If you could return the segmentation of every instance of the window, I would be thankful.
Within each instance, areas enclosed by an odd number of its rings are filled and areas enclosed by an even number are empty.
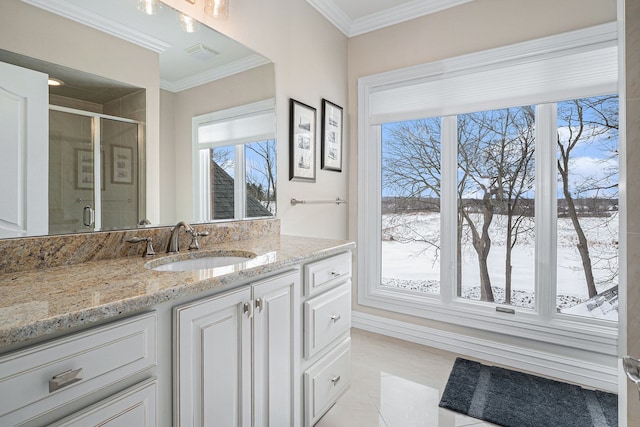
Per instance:
[[[420,120],[382,125],[382,149],[381,248],[381,285],[431,294],[440,294],[440,288],[440,186],[441,152],[440,117]]]
[[[455,297],[536,310],[536,193],[535,189],[536,107],[526,106],[456,115],[456,140],[443,143],[457,147],[457,169],[443,170],[441,158],[441,118],[430,118],[382,125],[381,154],[381,286],[436,295],[440,294],[440,250],[442,238],[455,241],[456,252]],[[608,95],[560,102],[542,110],[544,115],[558,111],[557,139],[547,138],[540,142],[541,151],[558,151],[557,216],[551,211],[541,212],[538,219],[557,222],[557,238],[550,243],[556,248],[555,261],[552,251],[543,251],[542,264],[557,263],[557,312],[617,321],[618,164],[617,159],[617,96]],[[456,216],[456,230],[441,230],[440,200],[442,172],[456,179],[456,212],[446,213]]]
[[[614,320],[618,317],[618,217],[618,186],[619,174],[618,151],[618,97],[611,95],[559,102],[557,108],[558,137],[557,141],[558,173],[557,212],[558,216],[557,245],[557,310],[562,313]]]
[[[614,24],[546,39],[360,79],[359,92],[359,171],[358,264],[360,304],[517,336],[582,347],[586,341],[606,353],[615,354],[617,309],[618,175],[616,30]]]
[[[535,177],[535,111],[533,107],[526,106],[465,114],[457,116],[457,238],[456,242],[458,270],[457,281],[457,297],[516,306],[535,309],[534,253],[535,233],[534,185]]]
[[[275,216],[276,208],[276,145],[274,129],[274,110],[273,101],[269,100],[204,115],[193,119],[194,136],[194,211],[197,219],[201,221],[243,219]]]

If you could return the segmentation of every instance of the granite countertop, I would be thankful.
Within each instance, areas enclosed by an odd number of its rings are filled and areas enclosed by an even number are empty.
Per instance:
[[[85,262],[80,264],[0,274],[0,353],[31,340],[77,328],[89,326],[94,323],[141,311],[164,302],[209,291],[223,291],[245,284],[258,276],[349,250],[356,246],[348,241],[276,235],[272,237],[215,244],[194,252],[182,251],[178,256],[184,258],[201,256],[210,251],[249,251],[258,255],[239,265],[203,270],[180,272],[153,271],[144,267],[146,263],[161,264],[164,257],[173,256],[162,253],[152,258],[133,256],[108,260]]]

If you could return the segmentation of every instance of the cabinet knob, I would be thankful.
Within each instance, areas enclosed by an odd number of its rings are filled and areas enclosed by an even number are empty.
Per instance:
[[[330,316],[330,318],[335,324],[341,317],[341,315],[335,315],[335,314]]]
[[[331,381],[335,387],[340,380],[341,378],[341,376],[334,376],[331,379]]]
[[[82,368],[78,368],[80,369],[66,371],[54,376],[49,382],[49,393],[51,393],[82,380]]]

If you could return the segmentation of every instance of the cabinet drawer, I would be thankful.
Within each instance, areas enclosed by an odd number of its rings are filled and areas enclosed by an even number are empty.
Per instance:
[[[14,425],[66,404],[145,369],[154,366],[156,362],[156,316],[154,312],[92,329],[0,357],[0,408],[0,425]]]
[[[305,394],[305,426],[312,426],[337,400],[340,395],[347,389],[351,381],[351,365],[350,338],[348,338],[329,353],[315,365],[304,374]]]
[[[151,379],[138,384],[123,391],[64,419],[52,424],[51,427],[79,427],[94,426],[117,427],[153,427],[157,426],[157,379]]]
[[[330,258],[309,264],[304,267],[305,276],[304,287],[305,297],[316,295],[333,286],[338,283],[351,277],[351,262],[352,254],[349,252],[343,254],[337,255]]]
[[[304,330],[304,358],[310,358],[351,328],[351,283],[347,282],[323,294],[309,300],[304,303],[304,319],[305,323]]]

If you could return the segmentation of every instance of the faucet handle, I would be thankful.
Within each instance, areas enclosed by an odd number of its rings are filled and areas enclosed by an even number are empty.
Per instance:
[[[190,231],[192,238],[191,244],[190,244],[188,249],[191,250],[196,250],[200,249],[200,246],[198,241],[198,237],[204,237],[210,235],[209,231],[198,232],[193,229]]]
[[[152,237],[147,237],[145,238],[136,236],[131,238],[127,240],[128,243],[132,243],[133,244],[141,242],[146,242],[146,247],[144,252],[142,256],[144,257],[148,257],[155,256],[156,254],[153,248],[152,243]]]

